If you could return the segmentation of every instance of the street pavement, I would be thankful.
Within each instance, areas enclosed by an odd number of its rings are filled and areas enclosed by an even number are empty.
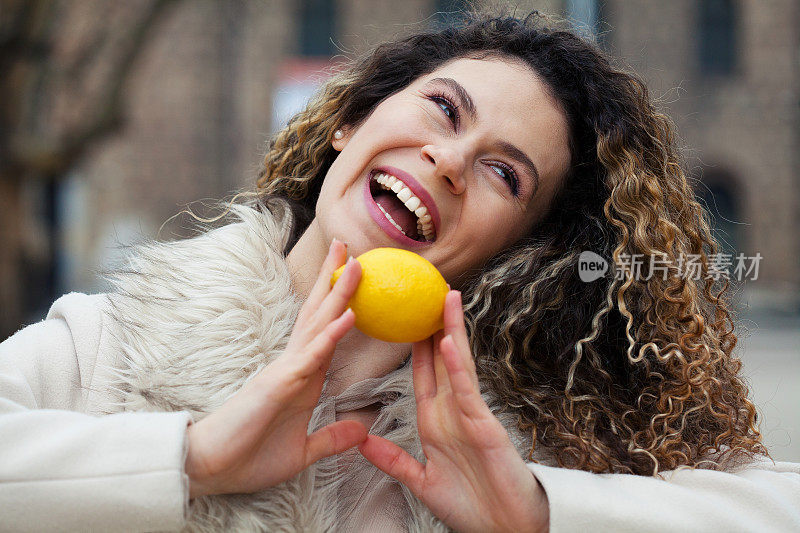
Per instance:
[[[774,460],[800,462],[800,315],[751,314],[737,323],[736,331],[739,341],[734,352],[743,362],[743,374],[751,390],[751,398],[755,402],[760,418],[760,428],[767,446]]]

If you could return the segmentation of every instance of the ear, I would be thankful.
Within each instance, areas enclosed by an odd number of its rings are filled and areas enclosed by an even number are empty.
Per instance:
[[[336,151],[341,152],[348,143],[353,131],[353,128],[349,126],[342,126],[336,131],[340,130],[343,135],[337,139],[334,131],[331,142],[332,146]]]

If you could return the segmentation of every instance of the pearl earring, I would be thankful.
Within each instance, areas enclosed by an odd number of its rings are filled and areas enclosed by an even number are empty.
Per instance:
[[[339,130],[336,130],[334,134],[334,139],[339,140],[340,140],[344,137],[344,133],[343,132],[340,128]]]

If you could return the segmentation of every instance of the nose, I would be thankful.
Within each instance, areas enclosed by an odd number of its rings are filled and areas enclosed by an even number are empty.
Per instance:
[[[435,176],[444,178],[447,182],[449,187],[454,194],[461,194],[465,188],[464,174],[465,166],[465,156],[453,148],[443,146],[429,145],[422,146],[421,154],[422,158],[434,165]]]

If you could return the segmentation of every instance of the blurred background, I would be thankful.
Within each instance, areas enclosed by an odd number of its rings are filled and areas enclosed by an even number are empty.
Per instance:
[[[158,236],[162,224],[188,204],[205,198],[218,199],[253,186],[266,141],[300,107],[326,77],[326,68],[379,42],[423,28],[451,25],[468,2],[457,0],[0,0],[0,340],[44,316],[51,302],[68,291],[97,292],[106,289],[98,273],[118,263],[122,246]],[[761,427],[775,459],[800,461],[800,195],[800,4],[794,0],[571,0],[523,1],[503,3],[523,14],[532,8],[563,18],[646,79],[653,96],[677,124],[689,175],[728,254],[762,255],[757,278],[734,284],[740,341],[736,349],[761,414]],[[179,224],[167,225],[159,237],[173,239],[186,234]]]

